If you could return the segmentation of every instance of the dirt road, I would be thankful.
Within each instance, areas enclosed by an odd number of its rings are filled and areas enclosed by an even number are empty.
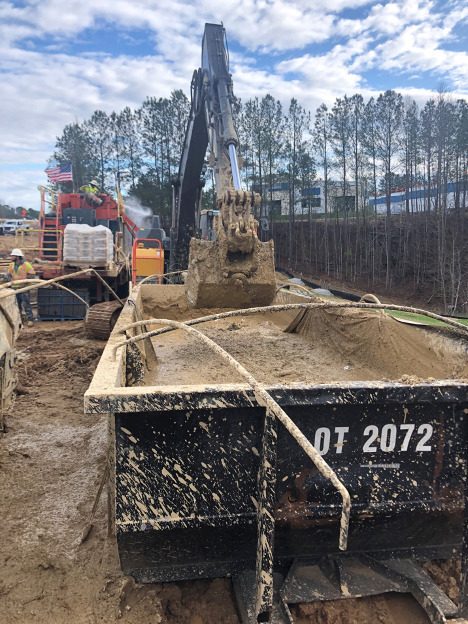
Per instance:
[[[19,350],[19,384],[16,404],[11,415],[7,417],[7,432],[0,440],[0,488],[2,535],[0,542],[0,624],[20,623],[63,624],[94,624],[119,620],[128,624],[238,624],[239,620],[229,580],[202,581],[139,586],[120,572],[115,541],[107,538],[106,504],[104,496],[98,508],[96,523],[87,542],[80,544],[80,535],[87,521],[103,470],[106,452],[106,416],[86,415],[83,411],[83,397],[105,343],[85,339],[82,322],[43,323],[22,331],[17,346]],[[306,605],[293,608],[297,623],[342,624],[422,624],[429,622],[412,598],[389,596],[319,605]],[[453,592],[455,580],[453,572],[441,572],[443,580]]]

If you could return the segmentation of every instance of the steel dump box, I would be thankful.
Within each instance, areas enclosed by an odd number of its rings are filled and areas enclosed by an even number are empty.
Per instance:
[[[154,359],[148,340],[115,349],[125,338],[122,327],[152,315],[160,293],[165,303],[158,308],[159,319],[171,313],[167,292],[180,294],[180,286],[141,285],[133,291],[110,338],[84,401],[87,413],[109,414],[110,526],[116,536],[123,572],[142,582],[233,576],[244,622],[270,621],[289,622],[287,604],[389,591],[410,591],[433,609],[431,620],[440,622],[456,613],[455,606],[425,577],[421,580],[412,562],[458,555],[462,550],[468,416],[467,383],[451,380],[412,383],[373,380],[315,384],[297,382],[262,384],[313,445],[348,490],[351,500],[347,551],[338,550],[342,499],[282,424],[266,415],[248,383],[224,383],[204,385],[143,385],[146,367],[164,365]],[[275,569],[285,577],[278,601],[265,561],[270,548]],[[274,303],[303,302],[305,298],[281,291]],[[374,570],[372,583],[363,571],[364,567]],[[142,329],[129,329],[126,337],[135,336]],[[154,306],[144,309],[149,296]],[[147,331],[161,328],[148,325]]]

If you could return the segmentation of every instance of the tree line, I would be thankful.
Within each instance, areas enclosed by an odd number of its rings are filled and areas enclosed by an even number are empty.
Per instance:
[[[0,203],[0,219],[22,219],[20,218],[31,219],[37,219],[39,216],[39,211],[30,208],[26,209],[25,207],[21,206],[13,207],[7,204]]]
[[[89,119],[67,125],[57,140],[54,153],[49,160],[49,165],[72,162],[74,183],[68,182],[58,184],[61,192],[70,192],[96,178],[100,190],[114,194],[117,174],[126,193],[138,197],[142,203],[152,209],[155,214],[169,215],[172,195],[171,177],[177,173],[190,106],[187,96],[180,90],[174,90],[169,98],[148,97],[139,109],[133,110],[127,107],[120,112],[107,113],[100,110],[95,111]]]
[[[331,106],[321,103],[313,116],[293,98],[287,106],[269,94],[243,102],[235,97],[232,103],[240,142],[239,151],[243,158],[242,175],[245,187],[258,191],[263,196],[257,215],[265,220],[270,231],[261,233],[266,238],[275,237],[278,255],[285,265],[329,274],[338,279],[356,280],[361,276],[372,276],[373,280],[384,280],[387,288],[397,280],[432,274],[439,282],[443,281],[448,260],[447,225],[452,213],[462,217],[466,208],[468,183],[468,102],[462,99],[455,100],[442,87],[420,109],[414,99],[389,90],[365,101],[361,93],[337,98]],[[190,105],[186,95],[178,89],[168,98],[147,98],[137,111],[126,107],[121,113],[97,111],[87,121],[67,125],[58,140],[50,164],[73,161],[75,182],[79,185],[95,177],[104,190],[113,190],[115,171],[128,170],[126,190],[168,221],[171,210],[171,178],[177,173]],[[416,205],[408,191],[405,196],[404,215],[392,215],[392,192],[396,189],[421,189],[422,200]],[[213,184],[205,186],[204,208],[214,204]],[[383,215],[378,214],[377,205],[369,200],[378,195],[384,195]],[[410,242],[411,223],[418,222],[417,241]],[[447,204],[448,184],[455,184],[452,205]],[[307,228],[316,237],[304,246]],[[320,200],[308,190],[318,186],[321,190]],[[213,176],[207,155],[207,179]],[[429,257],[434,239],[436,243],[434,259]],[[415,261],[413,256],[420,248],[424,250]],[[62,190],[71,190],[66,182]],[[392,225],[403,221],[404,227]]]

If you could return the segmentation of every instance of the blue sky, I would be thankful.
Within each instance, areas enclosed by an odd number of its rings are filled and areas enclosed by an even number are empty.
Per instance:
[[[227,29],[235,93],[243,99],[270,93],[287,105],[292,96],[313,113],[322,101],[331,105],[336,97],[361,91],[366,99],[390,87],[413,97],[422,105],[442,81],[455,97],[468,97],[468,1],[394,0],[378,2],[362,0],[201,0],[194,2],[178,0],[24,0],[20,2],[0,1],[0,58],[2,77],[2,95],[0,102],[0,202],[37,208],[38,200],[37,184],[46,183],[45,164],[53,149],[56,137],[67,123],[88,118],[94,110],[120,110],[125,106],[138,107],[146,96],[168,96],[173,89],[182,88],[188,93],[192,71],[199,66],[201,41],[205,22],[222,22]]]

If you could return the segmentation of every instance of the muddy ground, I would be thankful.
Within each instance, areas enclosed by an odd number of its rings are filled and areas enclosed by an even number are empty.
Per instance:
[[[23,330],[17,344],[19,351],[19,391],[12,414],[6,418],[7,432],[0,441],[0,488],[2,535],[0,542],[0,623],[87,624],[120,620],[129,624],[212,624],[235,624],[238,620],[229,583],[223,580],[137,587],[120,573],[115,540],[107,539],[106,503],[103,495],[95,520],[96,524],[88,540],[80,545],[80,536],[87,522],[103,469],[106,452],[106,417],[83,414],[83,397],[103,348],[104,342],[85,340],[82,322],[62,323],[37,323],[34,328]]]
[[[106,455],[106,417],[83,414],[83,398],[105,343],[85,339],[82,322],[44,323],[23,330],[17,343],[19,382],[17,399],[13,411],[6,419],[7,431],[0,440],[0,490],[2,534],[0,542],[0,623],[87,624],[118,621],[129,624],[238,624],[239,620],[230,584],[228,580],[203,581],[137,586],[120,572],[115,540],[107,538],[106,502],[104,495],[98,507],[93,529],[88,540],[82,545],[79,539],[87,521],[101,477]],[[412,598],[390,595],[322,605],[303,605],[294,608],[295,620],[302,624],[423,624],[429,621]],[[455,592],[458,580],[456,565],[432,566],[430,571],[447,592]]]

